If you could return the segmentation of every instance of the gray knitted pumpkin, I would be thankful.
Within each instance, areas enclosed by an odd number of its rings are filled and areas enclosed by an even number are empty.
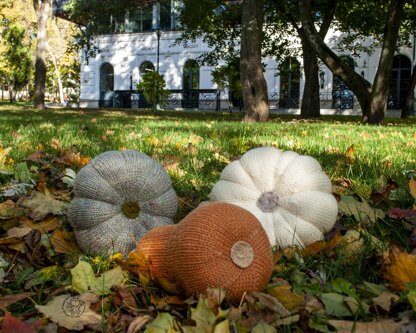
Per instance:
[[[70,204],[68,212],[68,219],[74,230],[75,236],[79,245],[85,252],[93,254],[107,254],[116,252],[127,253],[135,248],[137,240],[147,232],[155,227],[172,223],[178,207],[178,200],[168,175],[159,162],[142,153],[132,150],[125,151],[109,151],[95,157],[91,162],[80,170],[76,176],[74,188],[74,198]]]

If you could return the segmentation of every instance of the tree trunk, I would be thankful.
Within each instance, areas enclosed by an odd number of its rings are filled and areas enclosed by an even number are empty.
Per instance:
[[[352,69],[349,65],[345,63],[324,43],[323,39],[318,34],[311,19],[310,0],[299,0],[299,13],[302,25],[298,32],[304,35],[307,41],[318,56],[332,72],[335,75],[342,79],[350,88],[353,91],[359,102],[363,113],[363,120],[369,116],[371,104],[371,92],[372,88],[371,84]]]
[[[390,85],[391,74],[395,50],[396,48],[400,24],[404,8],[404,0],[391,0],[388,13],[388,16],[385,28],[382,49],[378,67],[373,85],[371,97],[371,110],[369,115],[368,122],[374,124],[379,124],[383,123],[385,114],[387,110],[387,104]]]
[[[46,64],[47,42],[46,30],[47,26],[47,21],[49,17],[51,9],[51,0],[34,0],[33,2],[36,15],[37,19],[37,34],[36,57],[35,67],[34,100],[34,107],[38,109],[44,109],[45,105],[45,89],[47,68]]]
[[[402,107],[401,118],[405,119],[409,117],[411,113],[412,104],[414,96],[414,92],[416,85],[416,64],[413,68],[412,74],[410,78],[409,85],[406,92],[405,102],[403,108]]]
[[[52,61],[53,65],[54,65],[55,75],[58,83],[59,95],[60,103],[63,104],[65,103],[64,96],[63,86],[61,77],[58,65],[57,64],[56,58],[49,44],[47,44],[47,49]]]
[[[263,38],[263,0],[244,0],[242,7],[242,20],[241,43],[241,59],[240,68],[243,96],[244,109],[245,113],[244,122],[267,121],[269,117],[269,111],[267,85],[263,72],[263,68],[261,60],[261,49]]]
[[[318,77],[319,71],[316,53],[313,50],[304,38],[301,38],[302,44],[303,59],[305,80],[302,100],[301,109],[301,118],[305,118],[320,117],[320,106],[319,85],[319,81]]]

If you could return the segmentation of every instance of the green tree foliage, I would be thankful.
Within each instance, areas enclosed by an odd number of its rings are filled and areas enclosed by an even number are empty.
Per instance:
[[[10,100],[13,101],[15,97],[16,92],[26,86],[29,82],[30,75],[33,68],[31,57],[30,47],[25,42],[25,28],[18,24],[13,23],[3,30],[2,45],[4,49],[0,56],[0,70],[3,81],[3,83],[8,85],[11,89]]]
[[[154,71],[148,71],[143,75],[141,80],[136,86],[137,90],[144,95],[147,102],[151,105],[153,110],[155,110],[159,107],[164,108],[167,106],[170,91],[166,89],[166,84],[164,79],[162,75]]]

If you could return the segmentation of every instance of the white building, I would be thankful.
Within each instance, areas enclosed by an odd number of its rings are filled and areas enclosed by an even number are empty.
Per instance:
[[[228,108],[228,92],[219,90],[212,80],[212,68],[198,65],[196,59],[210,48],[200,40],[188,44],[186,48],[181,45],[174,45],[176,38],[180,36],[180,32],[175,30],[178,25],[176,10],[179,0],[163,0],[138,8],[135,12],[126,13],[125,17],[113,20],[111,26],[112,33],[97,37],[95,42],[100,52],[93,58],[89,58],[88,64],[83,56],[81,67],[80,106],[96,108],[101,106],[110,107],[140,107],[146,105],[142,97],[135,93],[135,86],[147,69],[158,69],[165,79],[168,89],[173,90],[168,108],[189,108],[211,109]],[[268,86],[271,109],[297,109],[302,95],[304,81],[301,71],[302,57],[285,59],[289,70],[284,74],[278,75],[278,63],[272,58],[263,59],[266,65],[265,76]],[[358,107],[351,92],[343,82],[333,76],[328,68],[322,66],[320,75],[321,109],[330,109],[329,113],[333,113],[338,109],[353,109]],[[413,48],[403,48],[395,57],[393,68],[389,108],[400,109],[404,99],[404,95],[415,60],[415,43],[413,39]],[[350,58],[355,70],[372,83],[379,63],[380,48],[371,55],[363,54],[354,60]],[[325,40],[335,52],[342,36],[330,30]],[[54,1],[54,10],[59,9],[64,1]],[[339,52],[340,55],[350,56]]]

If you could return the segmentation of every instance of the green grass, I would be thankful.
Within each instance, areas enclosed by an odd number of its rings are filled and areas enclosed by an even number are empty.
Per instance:
[[[323,117],[319,120],[303,121],[293,117],[272,115],[271,122],[264,124],[245,124],[241,122],[241,114],[233,114],[209,112],[187,112],[179,111],[161,112],[106,110],[57,110],[37,111],[23,107],[9,107],[0,105],[0,143],[4,148],[13,147],[9,157],[18,162],[40,149],[54,154],[58,153],[51,145],[53,139],[58,140],[61,148],[66,149],[75,146],[82,156],[93,157],[106,150],[123,149],[136,149],[170,165],[175,187],[181,196],[196,197],[200,200],[205,199],[213,184],[228,161],[237,158],[251,148],[260,146],[271,145],[284,150],[291,150],[316,157],[332,180],[346,178],[350,180],[355,191],[363,195],[368,195],[372,189],[379,189],[389,177],[403,184],[406,180],[405,173],[416,169],[416,119],[405,120],[387,119],[386,126],[369,126],[360,124],[360,119],[352,117]],[[345,157],[345,153],[350,145],[355,145],[351,160]]]
[[[386,126],[361,125],[359,117],[323,117],[318,120],[300,120],[296,117],[272,115],[268,123],[244,124],[240,113],[166,111],[153,113],[145,110],[72,110],[56,109],[37,111],[24,104],[12,105],[0,104],[0,171],[15,171],[15,166],[36,151],[41,150],[58,157],[70,150],[79,152],[81,156],[92,158],[106,150],[133,149],[141,151],[160,161],[170,173],[174,187],[180,198],[180,207],[177,217],[177,222],[201,202],[206,199],[224,167],[231,161],[237,159],[249,149],[260,146],[274,146],[283,150],[291,150],[317,158],[335,186],[344,183],[336,190],[349,194],[354,194],[369,202],[371,191],[380,191],[390,177],[398,183],[398,190],[391,194],[385,207],[379,206],[384,212],[390,207],[411,208],[414,202],[409,192],[408,183],[410,176],[416,177],[416,120],[386,119]],[[358,294],[363,281],[384,285],[382,256],[390,244],[398,244],[408,250],[413,250],[408,242],[414,227],[411,223],[395,220],[386,216],[375,223],[358,220],[351,216],[340,215],[342,238],[346,238],[345,232],[354,230],[361,233],[362,245],[355,253],[342,242],[330,251],[320,251],[313,255],[302,256],[301,251],[291,255],[282,254],[275,267],[273,278],[284,278],[293,286],[294,290],[315,295],[321,292],[332,292],[331,282],[341,277],[354,284]],[[40,286],[34,286],[36,303],[44,303],[50,291],[69,283],[69,274],[67,270],[64,282],[51,279],[41,279]],[[24,287],[26,278],[33,273],[33,269],[21,270],[14,283],[9,283],[7,288],[16,294]],[[54,262],[63,270],[74,265],[78,259],[67,256],[60,257],[63,262]],[[25,303],[21,309],[18,303],[9,308],[14,313],[30,313],[34,307]],[[0,174],[0,190],[9,186],[10,176]],[[378,315],[358,312],[356,319],[365,320],[375,319]],[[7,148],[11,148],[7,159],[1,156]],[[49,172],[53,175],[55,165],[51,164]],[[405,303],[406,310],[410,304]]]

